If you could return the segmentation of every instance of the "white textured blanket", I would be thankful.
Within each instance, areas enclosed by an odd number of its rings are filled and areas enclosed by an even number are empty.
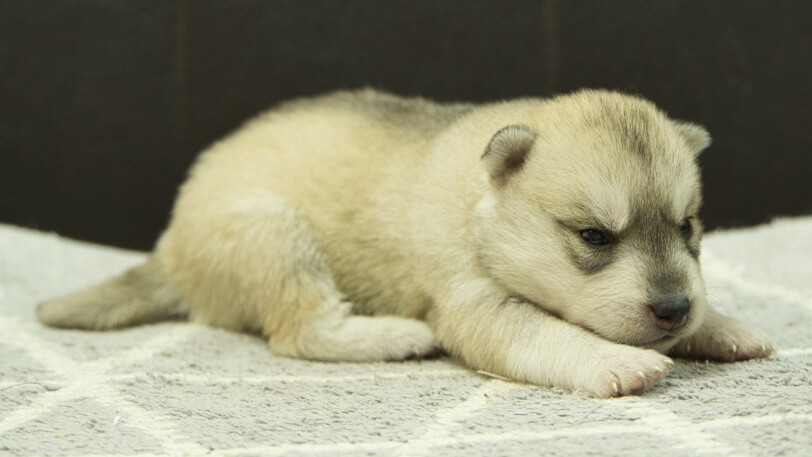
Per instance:
[[[618,455],[661,456],[737,455],[746,456],[812,456],[812,217],[777,221],[769,226],[710,234],[704,242],[703,263],[711,302],[723,311],[768,330],[780,350],[772,359],[730,364],[679,361],[664,382],[640,396],[601,400],[559,390],[506,382],[478,375],[447,359],[401,363],[345,364],[316,363],[273,357],[261,339],[176,321],[104,333],[46,329],[36,323],[33,312],[36,302],[91,284],[142,260],[145,254],[96,246],[8,226],[0,228],[0,456],[199,455],[228,456],[365,456],[595,456]]]

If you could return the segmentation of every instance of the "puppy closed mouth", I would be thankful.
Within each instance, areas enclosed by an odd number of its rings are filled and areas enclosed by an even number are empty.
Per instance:
[[[687,327],[689,323],[689,317],[685,316],[679,323],[668,331],[668,332],[661,336],[643,344],[643,346],[655,345],[672,341],[687,336],[685,335],[681,335],[680,331]]]

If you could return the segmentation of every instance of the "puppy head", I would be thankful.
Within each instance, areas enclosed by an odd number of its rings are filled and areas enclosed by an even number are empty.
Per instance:
[[[544,102],[517,125],[508,126],[495,133],[482,158],[489,182],[488,191],[477,207],[476,237],[482,262],[492,276],[509,289],[562,318],[614,341],[667,351],[680,338],[691,334],[701,324],[707,304],[698,259],[702,226],[698,216],[701,200],[697,154],[711,142],[703,127],[669,119],[651,103],[635,97],[600,91],[585,91]]]

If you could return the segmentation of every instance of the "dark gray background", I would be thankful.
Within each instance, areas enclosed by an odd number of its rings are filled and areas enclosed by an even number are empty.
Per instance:
[[[369,85],[407,95],[421,95],[441,100],[485,101],[527,95],[544,96],[585,87],[613,88],[649,97],[673,116],[702,123],[713,133],[714,145],[702,155],[706,196],[704,215],[708,227],[750,225],[781,215],[812,212],[812,1],[634,1],[374,0],[349,1],[327,0],[140,0],[0,0],[0,221],[59,232],[64,235],[113,245],[149,249],[166,223],[176,189],[197,152],[253,114],[281,100],[336,89]]]

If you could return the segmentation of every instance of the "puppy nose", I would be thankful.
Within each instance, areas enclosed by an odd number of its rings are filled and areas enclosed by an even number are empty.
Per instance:
[[[690,301],[688,297],[680,296],[676,296],[666,298],[656,303],[649,305],[654,314],[658,319],[658,326],[670,328],[680,324],[682,320],[690,310]]]

